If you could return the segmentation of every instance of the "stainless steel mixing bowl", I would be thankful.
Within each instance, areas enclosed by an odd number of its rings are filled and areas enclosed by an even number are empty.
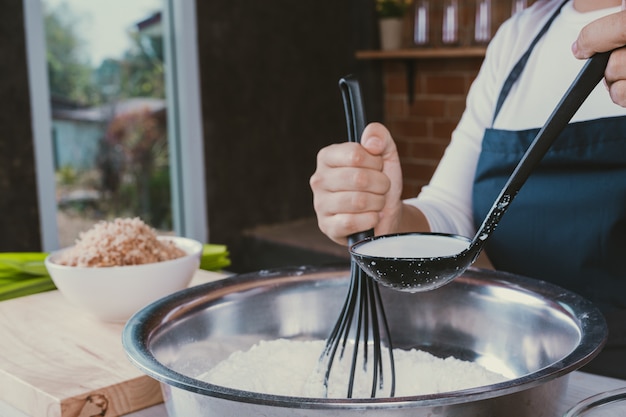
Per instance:
[[[514,275],[472,268],[448,285],[430,292],[410,294],[381,289],[395,347],[423,349],[439,356],[452,356],[475,362],[512,378],[506,382],[460,391],[425,396],[367,399],[333,399],[288,397],[247,392],[210,384],[194,378],[236,350],[247,349],[260,340],[325,338],[336,319],[348,286],[349,271],[343,268],[321,267],[301,267],[244,274],[181,291],[157,301],[139,311],[127,322],[123,334],[123,345],[131,361],[148,375],[160,381],[169,416],[265,417],[362,416],[488,416],[554,416],[558,414],[557,403],[566,390],[569,373],[584,365],[595,356],[605,341],[607,329],[601,314],[591,303],[572,293],[550,284]]]

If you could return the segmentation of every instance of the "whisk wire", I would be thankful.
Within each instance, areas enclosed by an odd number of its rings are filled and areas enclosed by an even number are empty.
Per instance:
[[[368,283],[371,287],[374,299],[372,305],[381,306],[377,308],[376,323],[376,329],[374,332],[374,336],[377,340],[373,345],[378,348],[378,359],[376,363],[378,363],[380,372],[380,377],[379,388],[382,389],[384,384],[383,376],[382,345],[381,336],[380,338],[381,331],[379,328],[379,319],[378,315],[380,315],[380,321],[383,327],[382,332],[386,337],[388,345],[388,350],[391,380],[390,397],[395,396],[396,379],[395,376],[395,363],[393,353],[393,346],[390,334],[390,332],[383,303],[378,284],[372,280],[368,278]],[[365,276],[365,272],[361,270],[360,273]]]
[[[337,321],[331,333],[327,339],[324,351],[323,350],[322,359],[326,358],[326,363],[327,367],[324,377],[324,385],[327,390],[329,379],[333,363],[339,349],[339,358],[343,358],[346,346],[348,341],[350,328],[356,310],[355,308],[357,297],[357,287],[351,282],[347,296]],[[355,267],[353,262],[351,268]]]
[[[359,307],[356,311],[357,315],[356,320],[356,333],[354,337],[353,351],[351,359],[352,363],[351,362],[347,397],[351,398],[353,393],[355,377],[355,373],[357,368],[357,362],[362,330],[368,328],[366,324],[362,327],[364,320],[367,324],[367,313],[363,309],[363,283],[361,279],[357,279],[355,280],[351,278],[351,284],[354,280],[356,291],[355,290],[356,300],[352,300],[356,304],[358,303]],[[363,370],[366,371],[366,358],[368,349],[367,342],[367,332],[363,332],[364,339],[363,347],[364,353]],[[351,269],[351,277],[358,277],[354,274],[358,268],[353,262]],[[348,330],[343,336],[347,339],[349,336],[349,327]],[[347,343],[345,339],[343,343]]]
[[[393,397],[395,393],[395,370],[392,344],[378,284],[373,281],[354,263],[351,267],[351,279],[347,296],[338,319],[328,339],[322,356],[327,367],[324,376],[324,385],[327,390],[332,366],[336,358],[340,360],[345,357],[349,342],[352,342],[350,371],[347,390],[347,397],[352,398],[357,377],[357,370],[361,368],[364,373],[371,371],[372,375],[372,382],[370,395],[373,399],[378,392],[382,390],[387,381],[385,376],[383,354],[383,338],[387,341],[390,378],[389,396]],[[362,361],[359,365],[359,356]]]
[[[319,363],[326,365],[323,382],[327,394],[331,371],[336,358],[344,359],[349,342],[353,343],[348,383],[347,398],[353,398],[359,355],[362,350],[362,368],[360,372],[367,376],[371,373],[372,381],[370,395],[373,399],[384,387],[383,338],[387,344],[391,385],[389,397],[395,396],[395,369],[392,344],[388,325],[378,284],[366,275],[356,263],[352,260],[349,288],[343,307],[327,341]],[[354,77],[348,76],[341,79],[339,84],[343,98],[349,141],[358,143],[365,126],[365,117],[359,83]],[[373,235],[373,229],[348,236],[349,246]],[[368,368],[371,364],[371,372]]]

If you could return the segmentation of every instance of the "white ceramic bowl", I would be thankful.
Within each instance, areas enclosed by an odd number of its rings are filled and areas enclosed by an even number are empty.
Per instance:
[[[170,240],[187,253],[184,257],[172,260],[140,265],[105,267],[79,267],[62,265],[55,263],[61,253],[69,248],[53,252],[45,259],[45,264],[52,279],[60,292],[72,303],[104,321],[125,321],[139,309],[160,298],[187,287],[199,266],[202,249],[202,244],[196,240],[180,237],[159,237],[159,239]]]

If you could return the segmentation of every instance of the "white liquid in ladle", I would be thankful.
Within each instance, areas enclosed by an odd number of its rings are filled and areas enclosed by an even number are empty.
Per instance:
[[[354,252],[366,256],[384,258],[428,258],[454,256],[466,250],[471,245],[469,241],[447,236],[423,234],[407,234],[380,239],[376,239],[355,247]]]

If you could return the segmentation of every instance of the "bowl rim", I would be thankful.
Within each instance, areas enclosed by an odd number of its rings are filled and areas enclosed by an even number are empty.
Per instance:
[[[566,412],[563,417],[577,417],[584,416],[584,413],[593,409],[593,408],[621,401],[626,401],[626,386],[593,395],[582,400]]]
[[[262,283],[277,283],[284,280],[291,281],[305,280],[313,274],[319,278],[345,280],[349,279],[349,268],[326,265],[290,267],[259,271],[230,276],[225,279],[200,285],[182,290],[154,302],[138,311],[126,322],[122,334],[122,343],[129,360],[143,372],[162,383],[194,393],[227,400],[270,406],[312,409],[391,409],[451,405],[493,398],[529,389],[564,376],[586,364],[594,358],[605,344],[608,332],[606,322],[600,310],[591,302],[572,292],[550,283],[505,272],[471,267],[456,281],[477,279],[515,287],[523,286],[524,290],[548,296],[578,323],[581,336],[578,346],[559,360],[530,374],[495,384],[438,394],[385,398],[324,398],[298,397],[251,392],[217,385],[195,379],[173,370],[156,359],[149,349],[149,340],[159,334],[159,326],[166,328],[169,322],[194,308],[200,308],[192,301],[199,296],[207,293],[224,294],[230,286],[245,290],[255,288],[262,284],[260,277],[267,278]],[[193,305],[188,309],[178,307],[186,303]]]
[[[201,255],[203,248],[202,242],[191,238],[176,236],[159,235],[156,239],[163,240],[172,241],[181,249],[186,253],[186,255],[173,259],[163,261],[132,265],[117,265],[100,267],[88,266],[75,266],[59,264],[54,259],[64,252],[74,247],[74,245],[49,252],[44,261],[45,266],[47,267],[51,266],[59,270],[78,270],[82,269],[87,270],[91,270],[95,269],[102,270],[110,270],[118,268],[122,268],[126,269],[146,267],[148,266],[168,264],[185,260],[191,257],[198,257]],[[178,242],[185,242],[193,246],[193,251],[189,251],[185,248],[178,245]]]

